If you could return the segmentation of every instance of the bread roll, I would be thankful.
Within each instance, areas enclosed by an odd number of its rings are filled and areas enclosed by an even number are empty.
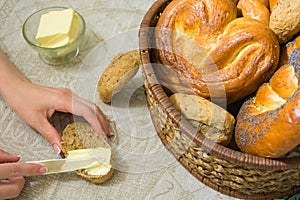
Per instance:
[[[156,31],[156,43],[160,60],[165,67],[170,69],[176,70],[183,82],[189,82],[185,93],[191,93],[199,95],[205,98],[226,99],[228,104],[235,102],[256,91],[260,85],[269,79],[276,69],[278,64],[280,47],[277,39],[275,35],[267,25],[257,20],[246,17],[237,18],[237,9],[232,0],[173,0],[164,10],[158,21]],[[177,93],[178,89],[176,84],[172,85],[172,79],[169,79],[169,85],[171,90]],[[158,67],[157,72],[157,77],[166,79],[165,74],[161,75]],[[180,90],[182,93],[182,86]]]
[[[92,127],[86,122],[74,122],[67,125],[63,131],[62,138],[61,146],[62,144],[62,151],[66,158],[68,156],[68,151],[80,149],[95,148],[102,147],[111,151],[111,147],[102,136],[93,131]],[[80,176],[93,183],[98,184],[103,183],[111,178],[113,174],[113,166],[104,166],[109,168],[105,169],[107,173],[103,175],[99,175],[91,174],[88,169],[77,170],[76,173]],[[110,159],[110,165],[112,165],[112,161]]]
[[[278,38],[280,43],[283,44],[289,41],[295,35],[300,32],[300,0],[278,0],[277,4],[273,7],[270,18],[270,23],[269,25],[272,30],[276,34]]]
[[[108,103],[110,102],[113,95],[114,94],[120,91],[126,83],[134,77],[138,70],[140,65],[140,58],[139,53],[136,49],[131,51],[123,52],[114,57],[107,67],[105,69],[101,75],[99,80],[98,81],[98,94],[100,98],[103,102]]]
[[[283,66],[277,70],[268,83],[261,86],[254,97],[244,103],[237,117],[237,124],[235,130],[235,136],[238,147],[244,152],[260,156],[275,158],[283,156],[300,144],[300,92],[299,88],[300,68],[300,49],[297,49],[292,52],[289,60],[289,64]]]
[[[235,118],[228,112],[224,109],[213,103],[208,100],[196,95],[190,95],[178,93],[174,93],[176,94],[171,95],[169,99],[176,109],[180,111],[187,119],[192,122],[192,124],[196,126],[200,133],[204,135],[207,138],[217,143],[221,144],[225,146],[229,143],[232,137],[235,123]]]

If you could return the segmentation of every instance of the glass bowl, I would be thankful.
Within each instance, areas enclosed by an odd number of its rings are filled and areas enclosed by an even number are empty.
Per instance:
[[[41,59],[46,63],[52,65],[60,65],[68,63],[74,59],[78,54],[80,45],[84,37],[86,29],[86,24],[84,19],[79,13],[74,10],[75,13],[78,17],[80,24],[78,34],[74,40],[67,44],[63,46],[53,48],[40,46],[38,41],[35,39],[38,29],[41,16],[51,11],[59,11],[67,9],[66,7],[48,7],[50,8],[45,8],[35,12],[28,17],[25,21],[22,28],[22,33],[24,38],[27,42],[33,49],[37,51]]]

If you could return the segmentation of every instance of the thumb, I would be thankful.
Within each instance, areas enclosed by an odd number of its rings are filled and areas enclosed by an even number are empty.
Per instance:
[[[59,134],[57,130],[50,124],[48,120],[44,120],[39,126],[37,130],[52,146],[54,150],[57,155],[61,153],[61,139]]]

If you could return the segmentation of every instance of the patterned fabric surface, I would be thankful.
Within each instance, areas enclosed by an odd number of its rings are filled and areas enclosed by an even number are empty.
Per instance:
[[[140,71],[122,92],[114,97],[112,104],[108,105],[102,103],[97,96],[96,89],[96,84],[100,73],[113,56],[123,51],[138,48],[138,38],[137,31],[145,13],[155,0],[92,0],[86,1],[68,0],[0,0],[0,49],[4,51],[18,68],[34,83],[54,87],[66,87],[74,90],[77,94],[98,104],[112,122],[117,133],[111,143],[116,154],[115,173],[109,181],[101,185],[95,185],[82,179],[74,173],[66,173],[32,177],[26,177],[26,184],[18,199],[139,199],[236,199],[217,192],[204,185],[187,172],[163,146],[156,134],[147,109]],[[62,66],[55,67],[43,63],[35,51],[28,46],[22,36],[22,25],[27,16],[38,10],[49,6],[60,6],[71,7],[78,11],[85,19],[87,24],[87,32],[78,57],[72,63]],[[9,152],[21,154],[21,161],[58,158],[47,141],[40,135],[21,120],[16,115],[0,97],[0,148]],[[299,199],[299,196],[294,196],[289,199]]]

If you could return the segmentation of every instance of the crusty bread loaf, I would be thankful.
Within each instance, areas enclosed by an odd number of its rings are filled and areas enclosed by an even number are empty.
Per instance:
[[[156,28],[156,45],[158,50],[159,58],[163,65],[156,68],[156,74],[159,79],[163,79],[170,89],[175,92],[184,92],[182,87],[186,87],[185,93],[191,93],[196,94],[208,99],[226,98],[228,104],[235,102],[243,98],[256,91],[260,85],[268,80],[276,70],[278,64],[280,47],[276,36],[267,25],[257,20],[247,17],[237,17],[237,9],[232,0],[172,0],[164,10],[159,19]],[[176,71],[186,86],[178,86],[178,83],[172,84],[173,78],[167,80],[169,77],[164,71],[176,70]],[[159,70],[163,68],[169,68],[170,70],[164,70],[162,74]]]
[[[171,95],[169,99],[176,109],[180,111],[192,124],[196,126],[200,133],[204,135],[207,138],[217,143],[221,144],[225,146],[229,143],[232,137],[235,123],[235,118],[228,112],[224,109],[206,99],[196,95],[190,95],[178,93],[174,93],[176,94]]]
[[[68,158],[68,151],[73,150],[91,148],[96,148],[101,147],[112,150],[111,149],[111,148],[104,138],[95,132],[94,132],[92,128],[88,123],[84,122],[74,122],[72,123],[67,125],[65,129],[63,130],[62,139],[61,146],[62,144],[62,151],[66,158],[67,156]],[[98,184],[102,183],[108,180],[113,174],[113,167],[111,167],[109,172],[105,175],[92,175],[88,173],[85,169],[77,170],[76,173],[89,181],[93,183]]]
[[[300,117],[299,113],[300,107],[300,92],[299,88],[300,68],[300,49],[296,49],[290,54],[289,64],[283,66],[278,69],[272,77],[269,82],[261,86],[254,97],[244,103],[237,117],[237,124],[235,130],[235,136],[237,145],[243,152],[266,157],[276,158],[284,155],[300,144]]]
[[[288,41],[296,34],[300,32],[300,0],[278,0],[278,2],[273,8],[270,18],[270,23],[269,25],[272,30],[277,36],[281,44],[285,44]]]
[[[98,81],[98,94],[100,98],[103,102],[108,103],[110,102],[113,95],[121,90],[126,83],[134,77],[137,72],[139,68],[140,63],[140,59],[139,52],[136,50],[131,50],[133,51],[129,51],[123,52],[114,57],[109,64],[102,73],[99,80]]]

